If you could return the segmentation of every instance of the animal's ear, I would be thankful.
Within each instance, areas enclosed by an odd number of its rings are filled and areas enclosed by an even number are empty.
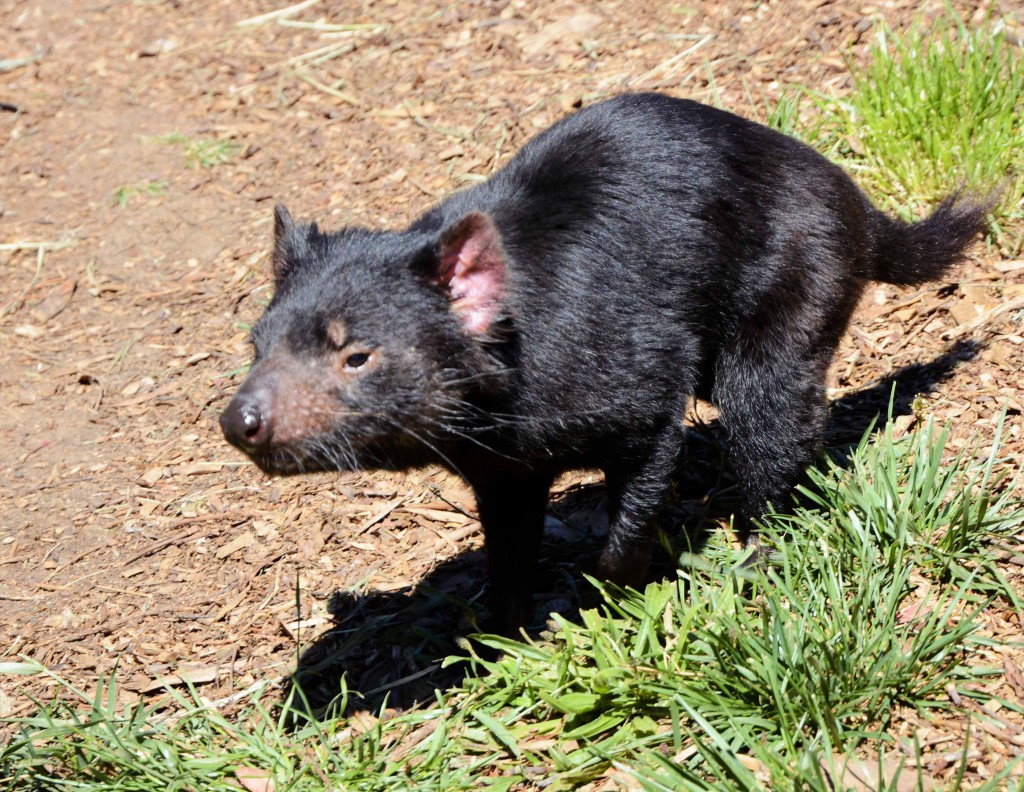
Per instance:
[[[446,229],[441,235],[436,274],[437,280],[445,287],[451,301],[451,309],[461,320],[466,331],[477,336],[486,333],[500,313],[506,290],[506,262],[498,230],[491,218],[482,212],[472,212],[465,215]]]
[[[273,272],[275,280],[279,282],[286,277],[292,266],[288,249],[290,240],[295,234],[296,226],[287,208],[282,204],[277,204],[274,211],[274,247],[272,257]]]

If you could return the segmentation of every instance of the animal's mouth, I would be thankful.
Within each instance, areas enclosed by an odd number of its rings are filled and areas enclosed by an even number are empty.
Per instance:
[[[274,476],[287,476],[326,470],[325,466],[315,459],[309,458],[298,452],[278,448],[259,452],[249,453],[250,458],[264,473]]]

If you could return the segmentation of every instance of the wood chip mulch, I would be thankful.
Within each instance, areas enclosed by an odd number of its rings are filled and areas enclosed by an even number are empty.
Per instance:
[[[376,624],[344,658],[352,686],[368,692],[383,679],[417,679],[446,651],[427,633],[465,629],[481,586],[480,537],[471,496],[462,482],[437,470],[268,480],[223,443],[215,420],[248,361],[247,329],[269,297],[267,254],[274,202],[326,226],[399,224],[451,190],[485,177],[533,134],[573,108],[625,90],[658,89],[757,115],[791,83],[826,92],[848,90],[847,59],[863,60],[873,19],[904,28],[917,12],[934,17],[946,4],[900,0],[858,6],[826,1],[572,4],[477,0],[454,5],[432,2],[318,3],[284,20],[318,23],[304,28],[256,18],[282,7],[269,2],[146,3],[0,2],[0,399],[0,654],[33,658],[89,690],[116,666],[121,698],[152,700],[188,680],[207,698],[230,710],[242,689],[292,671],[297,649],[335,625]],[[1019,469],[1024,455],[1024,264],[978,245],[954,280],[914,291],[872,286],[840,351],[832,375],[833,440],[847,442],[887,403],[894,381],[906,431],[916,410],[954,423],[954,447],[976,434],[991,440],[1000,410],[1007,409],[1001,449],[1006,469]],[[954,777],[969,712],[968,780],[981,782],[1022,751],[1024,720],[1007,709],[955,701],[963,716],[951,720],[894,712],[897,739],[921,743],[929,771],[939,781]],[[566,476],[551,516],[552,607],[572,606],[558,569],[569,570],[602,506],[598,476]],[[1024,699],[1024,652],[1007,642],[977,661],[1003,670],[991,678],[992,692],[1019,703]],[[0,717],[24,715],[32,708],[25,691],[48,698],[53,682],[0,678]],[[1018,7],[954,2],[965,18],[1023,29]],[[985,614],[985,630],[996,640],[1020,641],[1022,616],[995,605]],[[1021,547],[1006,554],[1003,573],[1024,596]],[[227,144],[226,162],[202,167],[196,141]],[[406,613],[423,628],[410,641],[390,643]]]

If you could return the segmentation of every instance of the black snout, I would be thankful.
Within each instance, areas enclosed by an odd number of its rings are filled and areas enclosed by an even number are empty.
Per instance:
[[[271,423],[265,410],[261,407],[260,400],[251,394],[238,394],[229,404],[220,417],[220,424],[225,437],[229,442],[247,453],[252,453],[265,448],[269,443],[272,432]]]

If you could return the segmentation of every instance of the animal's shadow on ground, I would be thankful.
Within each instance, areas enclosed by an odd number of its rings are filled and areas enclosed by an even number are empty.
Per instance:
[[[476,622],[485,585],[483,552],[473,550],[439,564],[413,588],[389,592],[336,592],[327,606],[336,624],[301,653],[291,686],[293,708],[319,716],[332,712],[379,711],[383,706],[398,709],[434,699],[435,691],[457,684],[467,670],[464,663],[441,664],[447,657],[470,655],[466,635],[479,631]],[[593,566],[607,524],[603,485],[584,485],[554,494],[549,508],[533,635],[542,631],[549,613],[558,612],[570,619],[578,618],[580,604],[594,601],[595,593],[582,574]],[[725,461],[725,433],[715,421],[689,431],[686,457],[677,476],[675,498],[668,517],[677,550],[700,551],[713,529],[732,513],[734,483]],[[873,423],[880,428],[891,418],[911,414],[915,397],[950,377],[959,364],[980,352],[978,344],[959,342],[931,362],[905,367],[833,402],[827,444],[834,458],[840,460]],[[660,551],[651,570],[652,579],[672,575],[676,558]],[[341,696],[343,682],[348,695]]]

